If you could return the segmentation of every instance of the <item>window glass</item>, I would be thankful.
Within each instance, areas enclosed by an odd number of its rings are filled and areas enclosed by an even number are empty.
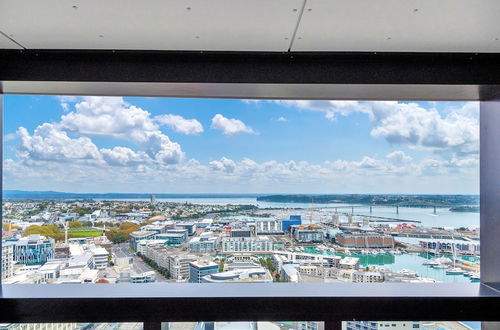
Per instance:
[[[480,262],[479,221],[479,104],[475,102],[405,102],[199,99],[9,95],[4,96],[3,165],[2,283],[192,283],[340,282],[373,283],[402,282],[479,282]]]

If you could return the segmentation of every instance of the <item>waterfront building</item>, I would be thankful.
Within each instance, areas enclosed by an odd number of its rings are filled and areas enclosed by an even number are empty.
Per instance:
[[[204,276],[212,274],[217,273],[219,266],[215,263],[211,261],[196,261],[190,262],[189,275],[189,282],[194,283],[201,283]]]
[[[24,237],[15,242],[14,251],[14,258],[17,263],[29,265],[40,265],[45,263],[49,259],[54,258],[54,240],[40,235],[29,235],[28,237]]]
[[[341,269],[358,269],[359,267],[359,258],[353,257],[346,257],[341,260],[340,259],[339,265]]]
[[[274,264],[278,267],[279,262],[283,264],[290,263],[294,263],[302,265],[312,265],[332,268],[330,267],[340,268],[340,262],[342,258],[340,256],[316,254],[301,252],[276,251],[273,257],[278,264]]]
[[[353,275],[352,282],[357,283],[374,283],[383,282],[384,278],[382,274],[379,272],[367,272],[357,271],[353,273]]]
[[[216,248],[216,244],[217,238],[215,237],[194,237],[189,243],[189,249],[191,252],[198,253],[214,252]]]
[[[268,252],[273,251],[273,243],[269,237],[240,237],[238,238],[226,237],[221,240],[220,249],[223,253],[232,252]]]
[[[280,277],[284,280],[288,282],[298,283],[300,280],[300,274],[297,268],[300,264],[284,264],[281,269],[280,273]]]
[[[273,282],[273,278],[267,269],[260,267],[255,268],[236,269],[228,271],[214,273],[212,274],[206,275],[201,278],[201,283],[269,283]]]
[[[256,231],[257,235],[274,235],[283,234],[282,225],[282,221],[277,219],[256,219],[255,222]]]
[[[9,242],[2,242],[2,252],[1,256],[2,268],[1,267],[2,280],[13,276],[14,272],[14,244]]]
[[[295,226],[300,225],[302,224],[302,220],[300,215],[290,215],[289,220],[282,220],[282,231],[284,232],[288,231],[291,226]]]
[[[480,241],[449,240],[451,239],[423,239],[419,241],[420,246],[428,250],[439,253],[448,253],[452,254],[454,249],[457,254],[478,255],[480,254]]]
[[[292,230],[293,236],[297,242],[302,243],[319,243],[323,242],[323,240],[324,234],[322,230],[308,229],[298,226],[291,226]]]
[[[340,233],[335,236],[336,243],[342,246],[350,248],[394,248],[395,244],[395,238],[389,235],[370,232],[364,232],[354,233],[346,232],[344,233]]]
[[[144,240],[149,240],[154,239],[154,238],[157,233],[152,231],[138,231],[130,233],[130,239],[129,244],[131,249],[135,251],[137,251],[137,246],[139,241]]]

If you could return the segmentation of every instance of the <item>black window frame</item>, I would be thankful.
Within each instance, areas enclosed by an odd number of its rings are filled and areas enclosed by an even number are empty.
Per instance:
[[[168,286],[151,284],[81,285],[0,285],[0,322],[144,322],[146,329],[160,329],[161,322],[274,320],[301,321],[307,320],[324,321],[327,329],[339,329],[342,320],[383,320],[408,321],[421,319],[440,321],[449,320],[500,321],[498,310],[500,294],[500,225],[500,175],[500,129],[500,54],[442,53],[297,53],[109,51],[27,50],[0,50],[0,112],[2,108],[2,94],[105,95],[219,98],[292,99],[421,100],[475,100],[480,102],[480,124],[481,146],[480,165],[481,223],[481,282],[477,284],[333,284],[234,284],[230,286],[222,284],[188,284]]]

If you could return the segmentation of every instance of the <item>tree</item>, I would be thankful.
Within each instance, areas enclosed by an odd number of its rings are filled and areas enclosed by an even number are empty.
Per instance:
[[[124,222],[120,224],[119,229],[119,230],[128,232],[129,233],[136,231],[140,229],[140,226],[134,223],[130,222]]]
[[[117,228],[112,228],[105,233],[106,236],[112,243],[117,244],[122,243],[128,240],[130,234],[125,231],[116,229]]]
[[[78,221],[71,221],[70,223],[69,221],[69,225],[68,223],[69,228],[81,228],[83,226],[82,222]]]
[[[64,234],[60,229],[60,228],[54,225],[44,225],[40,226],[36,225],[32,225],[32,226],[27,227],[23,233],[23,236],[27,236],[35,234],[38,234],[46,237],[50,237],[56,240],[56,241],[60,241],[64,239]]]

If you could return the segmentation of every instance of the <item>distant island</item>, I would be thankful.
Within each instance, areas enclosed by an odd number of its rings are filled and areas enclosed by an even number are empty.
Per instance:
[[[112,199],[149,199],[152,195],[156,198],[172,199],[179,198],[254,198],[258,196],[257,194],[226,194],[192,193],[114,193],[75,193],[51,191],[34,191],[12,190],[3,190],[3,199],[12,199],[17,200],[21,199],[42,200],[62,200],[67,199],[71,200]]]
[[[257,197],[257,201],[284,203],[310,203],[321,204],[336,203],[349,204],[372,205],[378,205],[416,207],[466,207],[463,205],[479,205],[479,195],[389,195],[367,194],[349,194],[315,195],[303,195],[295,194],[293,195],[270,195]],[[460,213],[465,211],[456,211]]]
[[[478,206],[456,206],[458,207],[453,207],[449,209],[452,212],[468,212],[479,213],[480,211],[480,207]]]

